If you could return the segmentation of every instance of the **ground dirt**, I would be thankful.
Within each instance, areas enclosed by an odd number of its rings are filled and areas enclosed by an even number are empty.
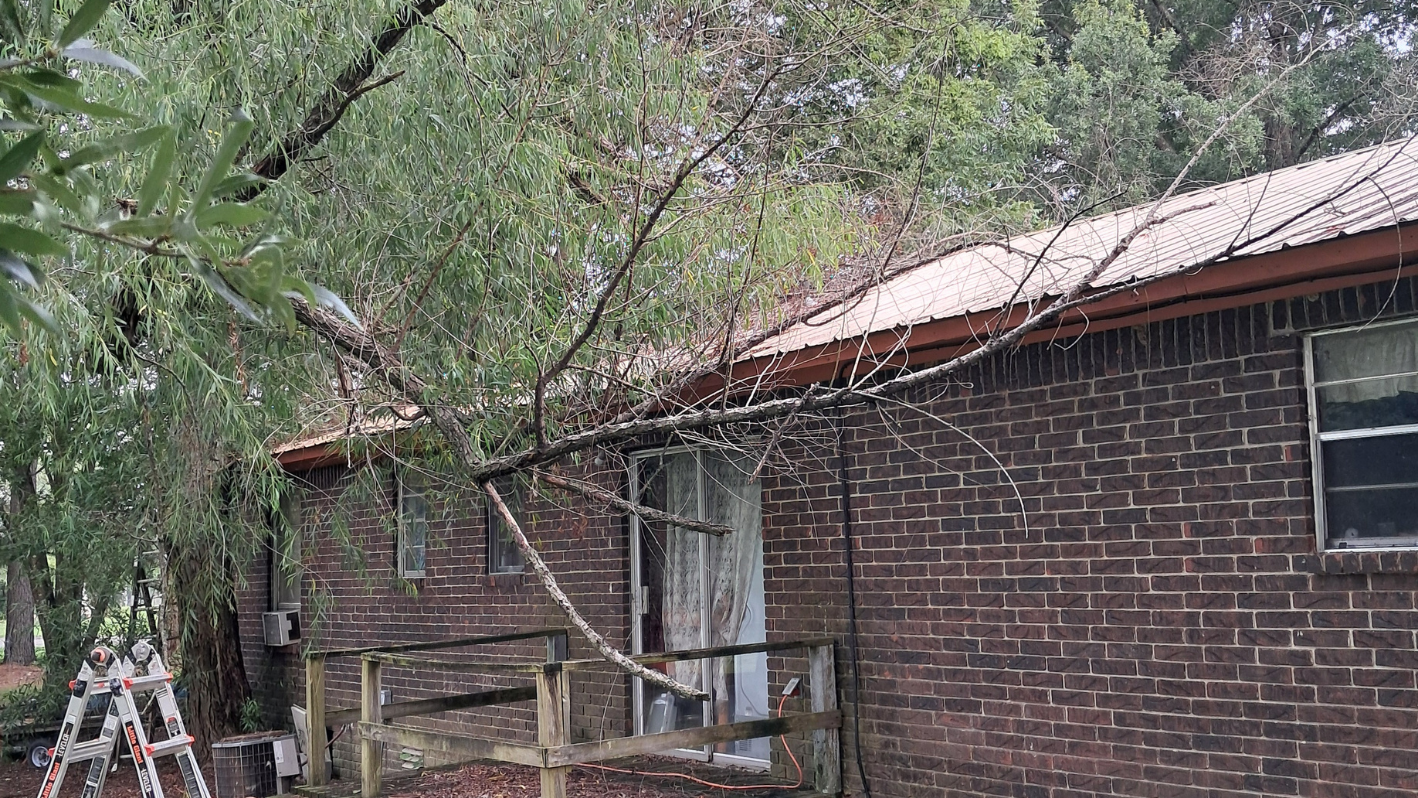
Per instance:
[[[473,764],[454,769],[440,769],[402,777],[391,775],[384,793],[388,798],[539,798],[540,790],[539,774],[535,769],[517,766]],[[573,769],[568,781],[568,798],[692,798],[739,795],[749,798],[785,798],[795,793],[789,785],[774,788],[728,791],[703,785],[680,778],[608,772],[579,767]],[[686,774],[727,785],[749,786],[770,783],[762,774],[729,770],[674,759],[646,757],[609,763],[617,768],[636,771]],[[32,798],[38,794],[44,773],[26,764],[8,759],[0,764],[0,798]],[[130,763],[124,759],[117,771],[109,775],[102,798],[139,798],[137,780]],[[168,762],[159,769],[166,798],[185,798],[179,774]],[[70,772],[58,798],[72,798],[81,792],[86,766]],[[352,789],[334,794],[348,796],[359,789],[356,782]]]
[[[44,674],[43,669],[38,667],[6,663],[0,663],[0,694],[19,686],[42,683]]]

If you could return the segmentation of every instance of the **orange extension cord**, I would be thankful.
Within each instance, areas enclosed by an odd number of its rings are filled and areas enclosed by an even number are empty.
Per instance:
[[[590,764],[583,764],[579,767],[625,774],[645,776],[654,776],[683,779],[709,787],[732,791],[741,791],[761,789],[785,789],[782,785],[752,785],[732,786],[715,783],[685,774],[664,772],[647,772]],[[779,735],[785,750],[796,768],[798,776],[797,782],[786,789],[796,789],[803,784],[803,771],[800,764],[786,743],[785,736]],[[782,716],[783,706],[788,696],[784,695],[780,699],[777,715]]]

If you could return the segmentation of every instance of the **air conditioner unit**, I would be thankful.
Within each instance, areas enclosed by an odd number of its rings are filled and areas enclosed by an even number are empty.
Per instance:
[[[279,611],[263,613],[263,621],[264,641],[267,646],[276,647],[287,646],[300,640],[301,636],[298,610],[279,610]]]
[[[217,798],[262,798],[290,793],[293,777],[302,772],[296,757],[296,739],[294,734],[279,732],[260,732],[224,739],[212,745],[214,780]]]

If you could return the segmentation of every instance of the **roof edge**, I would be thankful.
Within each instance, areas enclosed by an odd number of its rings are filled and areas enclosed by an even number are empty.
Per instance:
[[[1025,336],[1023,344],[1122,327],[1376,282],[1418,272],[1418,223],[1410,223],[1226,261],[1174,274],[1083,306]],[[754,382],[758,389],[800,387],[841,377],[841,365],[860,359],[862,369],[875,369],[882,363],[917,366],[941,362],[983,346],[985,329],[1011,330],[1025,319],[1022,302],[1010,308],[1000,328],[1001,310],[947,317],[907,328],[893,328],[789,352],[739,361],[731,372],[731,383]],[[702,397],[724,389],[723,375],[713,375],[700,384],[696,394]],[[1412,264],[1403,262],[1405,254],[1412,252]],[[1296,258],[1307,261],[1297,268]]]

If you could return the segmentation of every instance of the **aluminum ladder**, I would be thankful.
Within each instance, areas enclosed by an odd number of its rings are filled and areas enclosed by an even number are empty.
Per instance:
[[[194,740],[186,731],[171,684],[172,676],[165,668],[160,657],[147,641],[140,641],[131,649],[131,658],[120,659],[109,647],[97,647],[83,664],[76,680],[72,682],[70,699],[38,798],[56,798],[70,765],[90,762],[81,798],[100,798],[119,733],[134,763],[142,798],[165,798],[156,770],[156,758],[175,756],[189,797],[211,798],[192,749]],[[150,691],[154,692],[167,738],[159,742],[150,743],[133,696]],[[107,694],[112,698],[98,737],[84,742],[76,742],[89,698]],[[145,675],[136,677],[136,663],[145,665]],[[99,667],[104,670],[103,677],[98,676]]]

